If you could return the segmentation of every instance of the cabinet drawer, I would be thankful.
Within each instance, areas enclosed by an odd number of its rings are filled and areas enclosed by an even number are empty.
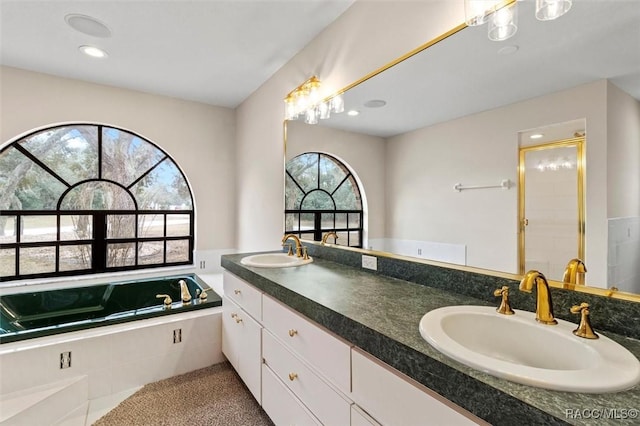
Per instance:
[[[473,425],[486,423],[434,392],[424,387],[378,360],[355,349],[352,352],[352,399],[382,425],[414,425],[418,424],[429,425]]]
[[[261,322],[262,318],[262,313],[261,292],[238,277],[232,274],[227,271],[223,271],[224,296],[234,301],[255,319]]]
[[[263,329],[263,354],[264,362],[273,372],[311,411],[324,425],[348,425],[350,421],[350,408],[351,402],[341,395],[325,381],[319,377],[304,363],[291,352],[269,332]]]
[[[297,354],[313,366],[323,375],[331,381],[343,393],[347,394],[351,391],[350,374],[350,345],[327,332],[318,325],[304,318],[278,302],[269,296],[263,295],[263,325],[267,329]]]
[[[313,426],[322,425],[295,396],[277,378],[267,365],[263,364],[262,369],[263,396],[262,401],[262,406],[275,425],[292,425],[305,426],[309,425]]]
[[[354,403],[351,407],[351,421],[350,426],[381,426],[367,414],[358,406]]]

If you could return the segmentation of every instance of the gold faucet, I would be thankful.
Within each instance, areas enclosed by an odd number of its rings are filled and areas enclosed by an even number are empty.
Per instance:
[[[185,280],[179,280],[178,284],[179,283],[181,291],[181,299],[183,303],[183,304],[187,304],[191,303],[191,295],[188,288],[187,284]]]
[[[563,279],[563,283],[583,285],[585,284],[585,274],[587,271],[586,267],[584,263],[581,259],[575,258],[568,262],[567,266],[564,272]]]
[[[525,275],[520,282],[519,289],[526,292],[531,293],[533,288],[533,284],[536,284],[537,297],[536,306],[536,320],[544,324],[550,325],[557,324],[557,322],[554,317],[551,295],[548,283],[545,277],[541,272],[534,270],[530,270]]]
[[[302,245],[299,238],[296,235],[292,234],[285,234],[282,239],[282,245],[284,246],[287,240],[291,238],[294,239],[296,246],[296,256],[298,257],[302,257]]]
[[[328,237],[332,236],[336,239],[338,239],[339,238],[336,232],[335,231],[330,231],[323,235],[321,243],[323,245],[325,245],[327,242]]]

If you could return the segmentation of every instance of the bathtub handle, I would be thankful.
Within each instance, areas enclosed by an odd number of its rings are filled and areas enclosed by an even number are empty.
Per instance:
[[[202,289],[204,290],[197,289],[196,292],[197,297],[199,294],[199,300],[202,302],[206,300],[207,298],[207,289]]]
[[[165,294],[158,294],[157,293],[156,298],[164,298],[163,305],[164,303],[165,308],[170,308],[172,303],[172,300],[169,295]]]

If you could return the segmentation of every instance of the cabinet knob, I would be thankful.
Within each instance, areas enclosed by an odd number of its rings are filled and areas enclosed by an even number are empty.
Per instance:
[[[231,318],[236,318],[238,315],[235,313],[231,313]]]
[[[241,290],[236,289],[235,288],[234,293],[237,295],[241,294]]]
[[[290,329],[288,332],[289,336],[292,337],[293,337],[298,333],[297,330],[293,329]]]
[[[238,317],[235,318],[236,323],[240,323],[243,322],[242,318]]]
[[[298,376],[297,373],[289,373],[289,377],[290,381],[294,381]]]

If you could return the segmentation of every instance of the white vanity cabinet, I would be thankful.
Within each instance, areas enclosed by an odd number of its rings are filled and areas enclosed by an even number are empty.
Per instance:
[[[313,414],[324,425],[350,425],[350,409],[353,402],[344,394],[349,392],[350,382],[350,345],[330,334],[266,295],[263,295],[263,355],[264,363],[263,370],[270,370]],[[345,387],[345,393],[339,389],[338,385]]]
[[[261,293],[231,274],[224,272],[224,286],[225,300],[223,304],[223,316],[222,351],[258,402],[261,402],[261,368],[262,360],[261,333],[262,327],[259,321],[261,314]]]
[[[262,407],[276,425],[380,426],[403,425],[463,425],[486,424],[476,417],[419,384],[341,338],[225,270],[224,283],[223,352]]]
[[[382,425],[432,425],[465,426],[481,424],[486,426],[485,422],[434,392],[419,384],[381,361],[358,349],[354,348],[352,352],[352,392],[351,396],[355,403]]]

